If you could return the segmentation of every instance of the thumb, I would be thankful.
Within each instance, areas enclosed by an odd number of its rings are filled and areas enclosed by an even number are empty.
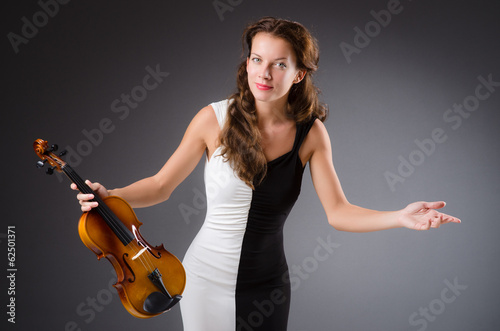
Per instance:
[[[85,183],[98,195],[102,198],[109,196],[109,194],[107,190],[103,185],[98,182],[96,182],[92,183],[90,180],[86,180]]]
[[[93,190],[96,191],[98,190],[98,183],[93,183],[89,180],[86,180],[85,183],[86,184]]]

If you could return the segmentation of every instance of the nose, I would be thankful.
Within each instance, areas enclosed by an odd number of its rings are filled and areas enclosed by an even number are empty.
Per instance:
[[[270,68],[267,66],[263,66],[262,71],[260,73],[259,77],[263,79],[267,79],[267,80],[271,79]]]

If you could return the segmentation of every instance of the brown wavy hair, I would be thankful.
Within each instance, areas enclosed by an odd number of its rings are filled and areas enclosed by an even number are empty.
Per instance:
[[[237,78],[237,91],[230,96],[231,102],[228,109],[227,120],[222,130],[220,140],[222,147],[222,154],[242,180],[253,189],[264,180],[267,169],[267,161],[261,143],[261,134],[259,130],[255,101],[249,87],[246,67],[247,63],[245,58],[238,67]],[[316,118],[325,121],[328,111],[327,107],[318,100],[319,89],[312,82],[312,74],[318,69],[319,53],[317,41],[302,24],[287,20],[270,17],[265,17],[254,23],[247,26],[242,36],[243,55],[246,50],[249,58],[253,39],[257,33],[264,32],[285,40],[290,43],[295,52],[297,63],[297,68],[306,72],[304,77],[298,84],[293,84],[288,96],[287,116],[297,123],[301,123]]]

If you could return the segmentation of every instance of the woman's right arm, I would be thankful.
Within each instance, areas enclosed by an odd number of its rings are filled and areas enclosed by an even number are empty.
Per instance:
[[[198,112],[189,125],[180,144],[176,150],[157,174],[140,180],[122,188],[107,190],[100,183],[90,183],[91,188],[102,197],[113,195],[121,197],[129,203],[133,208],[137,208],[151,206],[167,200],[176,187],[193,171],[206,150],[210,153],[215,148],[220,130],[215,114],[211,106],[207,106]],[[80,202],[82,211],[87,211],[97,206],[96,202],[88,201],[93,198],[93,195],[79,193],[77,197]],[[76,189],[76,185],[72,184],[72,189]]]

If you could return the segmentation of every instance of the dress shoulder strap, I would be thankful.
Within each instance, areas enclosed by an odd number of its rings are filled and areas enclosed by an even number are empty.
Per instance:
[[[230,102],[230,99],[220,101],[216,102],[210,104],[214,110],[216,116],[220,127],[222,129],[225,123],[227,117],[227,113]]]
[[[313,117],[312,119],[306,122],[302,123],[297,126],[297,135],[295,143],[294,150],[298,153],[299,150],[308,133],[313,125],[317,117]]]

